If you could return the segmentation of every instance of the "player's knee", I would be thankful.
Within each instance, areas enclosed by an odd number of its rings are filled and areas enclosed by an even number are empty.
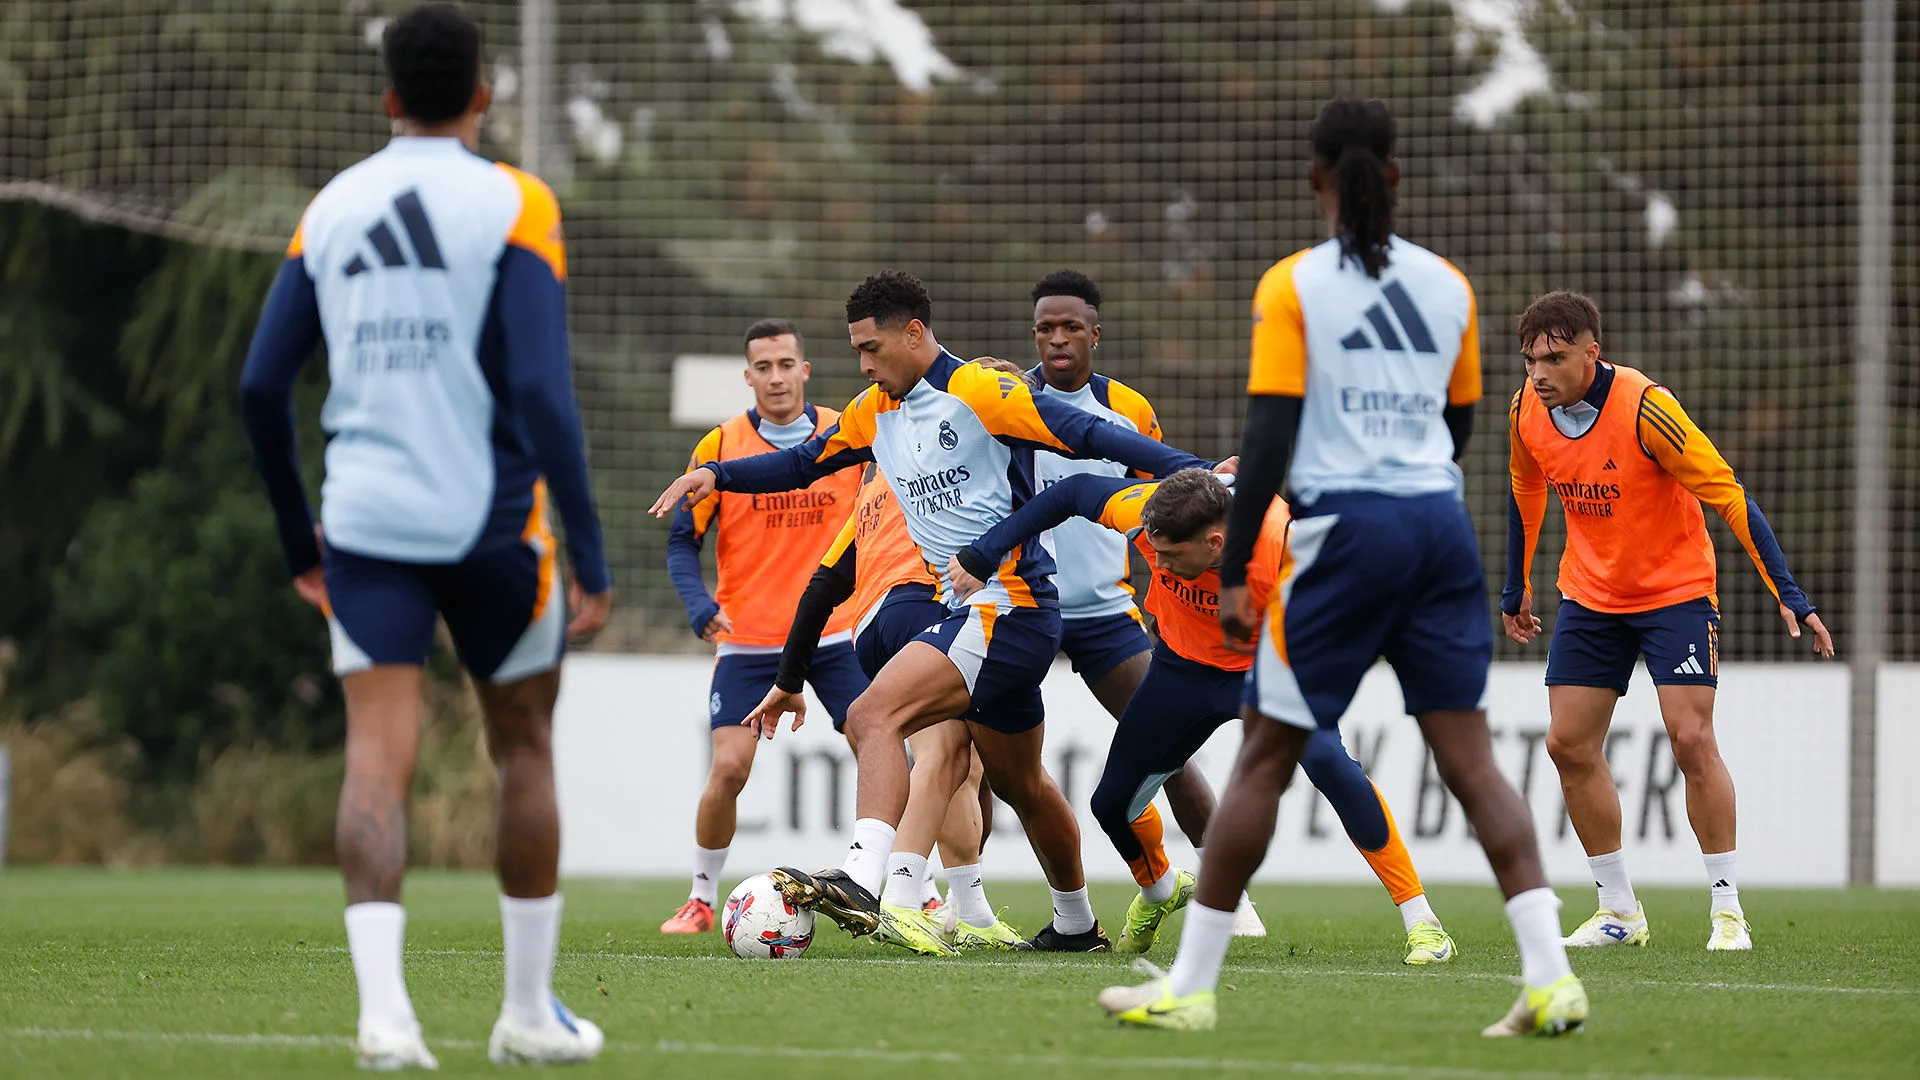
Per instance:
[[[1676,729],[1669,734],[1670,745],[1677,764],[1684,775],[1693,776],[1710,769],[1718,760],[1717,743],[1710,726],[1703,724]]]
[[[744,788],[749,778],[752,764],[751,746],[748,753],[717,752],[710,768],[708,783],[716,792],[730,796],[737,796]]]
[[[1589,739],[1571,737],[1566,733],[1550,730],[1545,741],[1548,754],[1560,773],[1584,773],[1604,766],[1604,754],[1600,743]]]
[[[884,737],[889,730],[898,726],[890,710],[882,703],[877,701],[869,694],[863,694],[848,706],[844,728],[844,733],[857,749],[859,743],[870,737]]]

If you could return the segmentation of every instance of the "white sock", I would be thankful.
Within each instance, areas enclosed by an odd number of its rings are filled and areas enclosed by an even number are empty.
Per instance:
[[[1177,885],[1177,873],[1171,868],[1150,885],[1141,887],[1140,892],[1141,897],[1147,904],[1156,904],[1163,903],[1174,896]]]
[[[896,831],[894,827],[878,819],[860,818],[854,824],[853,839],[842,868],[855,882],[872,894],[878,896],[887,877],[888,857],[892,850]]]
[[[1426,922],[1438,928],[1444,929],[1438,917],[1433,910],[1425,894],[1421,893],[1398,905],[1399,910],[1403,917],[1404,928],[1410,933],[1417,923]]]
[[[1730,910],[1744,915],[1739,899],[1735,871],[1736,851],[1730,850],[1724,853],[1702,854],[1711,890],[1711,911]]]
[[[1517,894],[1506,902],[1506,911],[1517,940],[1523,968],[1522,977],[1526,985],[1537,989],[1547,987],[1571,972],[1560,930],[1558,912],[1561,904],[1551,889],[1544,886]]]
[[[694,860],[695,866],[689,898],[702,901],[710,907],[717,905],[720,878],[729,853],[730,848],[708,849],[696,846]]]
[[[1640,906],[1634,893],[1625,864],[1622,850],[1608,854],[1588,857],[1588,862],[1597,885],[1599,906],[1624,916],[1631,916],[1639,912]]]
[[[1218,911],[1196,902],[1188,904],[1185,924],[1179,946],[1169,978],[1169,991],[1176,997],[1215,989],[1231,938],[1234,915],[1233,911]]]
[[[881,899],[884,904],[917,910],[920,903],[922,877],[927,871],[927,856],[905,851],[894,851],[887,856],[885,884]]]
[[[561,895],[556,894],[538,898],[517,898],[501,895],[500,901],[505,957],[505,993],[503,1013],[522,1026],[538,1027],[555,1022],[551,981],[563,905]]]
[[[953,904],[956,917],[967,925],[982,929],[992,927],[998,921],[986,898],[980,864],[952,868],[948,870],[948,903]]]
[[[388,902],[364,902],[347,906],[344,917],[350,952],[359,991],[359,1025],[360,1029],[407,1030],[415,1024],[415,1016],[405,985],[402,971],[405,912],[401,904]]]
[[[920,877],[920,893],[918,906],[924,908],[928,903],[940,901],[941,895],[930,864]]]
[[[1093,929],[1096,921],[1089,899],[1087,887],[1083,885],[1080,889],[1069,892],[1050,889],[1053,911],[1052,924],[1058,933],[1068,935],[1084,933]]]

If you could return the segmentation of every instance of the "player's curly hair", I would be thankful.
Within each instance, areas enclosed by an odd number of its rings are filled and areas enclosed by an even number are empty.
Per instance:
[[[1557,290],[1542,295],[1533,300],[1516,321],[1516,330],[1520,345],[1524,349],[1543,335],[1549,340],[1570,344],[1583,332],[1590,332],[1596,342],[1600,340],[1601,316],[1596,303],[1585,295],[1567,290]]]
[[[1082,272],[1070,269],[1061,269],[1045,275],[1031,290],[1031,299],[1036,302],[1049,296],[1072,296],[1083,300],[1097,312],[1102,303],[1102,294],[1097,284]]]
[[[382,55],[388,78],[407,117],[428,124],[443,123],[465,114],[481,81],[483,46],[481,27],[454,3],[435,2],[418,5],[390,22],[383,33]]]
[[[1395,193],[1388,174],[1396,134],[1394,118],[1380,100],[1343,98],[1326,102],[1310,128],[1309,139],[1316,160],[1331,178],[1340,201],[1337,234],[1343,261],[1350,257],[1360,264],[1369,276],[1377,279],[1388,264],[1387,248],[1392,231]]]
[[[1195,467],[1181,470],[1163,479],[1142,508],[1142,525],[1147,532],[1175,543],[1186,542],[1214,528],[1224,527],[1231,510],[1231,493],[1219,477],[1206,469]]]
[[[846,302],[845,313],[849,325],[871,317],[881,328],[894,329],[915,318],[924,325],[931,326],[932,302],[924,284],[912,274],[896,269],[888,269],[869,277],[851,293]]]

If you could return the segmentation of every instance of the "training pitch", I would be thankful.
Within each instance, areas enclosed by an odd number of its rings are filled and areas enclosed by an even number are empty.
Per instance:
[[[994,954],[933,961],[845,937],[823,919],[815,946],[797,962],[746,962],[728,955],[717,934],[667,939],[655,929],[685,895],[683,882],[566,882],[566,915],[555,987],[566,1003],[607,1030],[606,1053],[580,1073],[660,1077],[1150,1077],[1259,1074],[1316,1077],[1914,1077],[1920,1058],[1920,892],[1742,891],[1758,948],[1751,954],[1706,954],[1706,891],[1640,890],[1654,923],[1651,947],[1574,953],[1594,1009],[1587,1032],[1564,1040],[1485,1040],[1477,1033],[1513,1003],[1516,952],[1492,888],[1440,887],[1432,895],[1461,951],[1456,963],[1428,970],[1402,967],[1400,920],[1376,887],[1268,887],[1254,890],[1272,936],[1234,942],[1220,990],[1220,1030],[1200,1035],[1117,1029],[1092,1002],[1103,986],[1139,980],[1125,957]],[[347,1076],[356,1010],[337,876],[321,871],[84,871],[19,869],[0,872],[0,1077]],[[498,1010],[502,967],[496,893],[485,875],[416,872],[407,882],[409,988],[443,1075],[493,1075],[484,1042]],[[990,893],[1021,931],[1037,930],[1048,910],[1043,888],[1001,883]],[[1115,938],[1131,886],[1094,886],[1096,910]],[[1562,888],[1564,926],[1591,911],[1591,888]],[[1170,965],[1180,917],[1149,958]],[[727,885],[756,868],[729,867]]]

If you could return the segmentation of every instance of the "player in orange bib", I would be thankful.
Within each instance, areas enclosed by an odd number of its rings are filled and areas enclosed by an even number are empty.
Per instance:
[[[1615,703],[1626,693],[1634,660],[1644,655],[1678,766],[1685,777],[1688,815],[1703,853],[1711,894],[1709,951],[1752,948],[1735,878],[1735,793],[1711,726],[1718,662],[1717,568],[1700,504],[1709,504],[1726,520],[1772,592],[1793,638],[1811,629],[1819,656],[1833,656],[1831,637],[1792,576],[1767,520],[1722,456],[1669,392],[1639,371],[1601,361],[1600,312],[1590,298],[1557,291],[1535,299],[1517,323],[1529,384],[1514,394],[1510,411],[1509,555],[1501,608],[1507,636],[1525,645],[1542,630],[1531,606],[1531,563],[1552,488],[1565,510],[1568,538],[1558,577],[1561,603],[1546,666],[1551,716],[1547,747],[1559,773],[1569,816],[1585,850],[1599,890],[1599,910],[1565,940],[1569,946],[1645,945],[1650,929],[1623,862],[1619,798],[1603,750]]]
[[[664,934],[711,931],[721,873],[736,826],[736,801],[750,774],[758,740],[739,725],[772,684],[792,613],[813,567],[849,517],[859,482],[857,472],[825,476],[802,490],[777,494],[718,493],[675,513],[667,548],[668,569],[695,634],[718,645],[708,704],[713,763],[696,812],[694,872],[689,900],[660,927]],[[810,374],[799,329],[785,319],[754,322],[745,335],[746,381],[755,395],[755,408],[710,430],[694,450],[688,470],[799,444],[836,425],[839,413],[807,404],[804,388]],[[839,728],[847,707],[868,685],[852,652],[850,610],[831,620],[811,681]],[[716,537],[717,596],[708,594],[700,563],[700,549],[709,535]]]
[[[835,607],[852,613],[856,625],[855,652],[869,676],[932,620],[942,617],[941,583],[908,533],[904,516],[889,483],[870,465],[851,517],[813,575],[795,613],[772,691],[745,722],[767,738],[775,737],[779,704],[793,702],[796,728],[806,715],[800,688],[809,675],[818,641]],[[948,902],[940,904],[929,873],[912,880],[890,872],[881,902],[919,914],[885,922],[877,933],[882,941],[931,955],[974,949],[1014,949],[1022,939],[1016,930],[1001,921],[987,901],[981,864],[985,812],[981,802],[982,767],[964,722],[946,722],[920,730],[907,738],[914,756],[909,795],[893,845],[926,859],[937,840],[949,879]],[[903,920],[913,927],[901,933]]]
[[[1171,869],[1163,848],[1163,824],[1152,800],[1168,777],[1183,767],[1221,725],[1238,717],[1252,654],[1227,647],[1218,631],[1219,563],[1232,502],[1227,484],[1205,470],[1189,469],[1155,483],[1085,474],[1062,479],[957,555],[956,588],[991,570],[1004,550],[1075,517],[1129,536],[1152,570],[1145,606],[1157,621],[1159,640],[1143,678],[1120,718],[1090,807],[1142,888],[1131,904],[1117,951],[1143,953],[1151,947],[1164,920],[1187,903],[1197,882],[1192,872]],[[1336,729],[1314,732],[1300,764],[1313,784],[1329,799],[1350,836],[1401,910],[1407,934],[1406,964],[1450,962],[1456,950],[1432,908],[1384,799],[1343,745]],[[1265,606],[1286,562],[1287,507],[1277,498],[1270,505],[1248,574],[1256,605]]]

